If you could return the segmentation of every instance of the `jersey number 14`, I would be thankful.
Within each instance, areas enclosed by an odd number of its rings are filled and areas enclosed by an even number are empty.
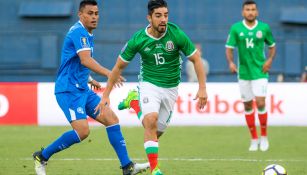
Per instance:
[[[246,48],[254,48],[253,38],[248,39],[250,38],[246,38]]]

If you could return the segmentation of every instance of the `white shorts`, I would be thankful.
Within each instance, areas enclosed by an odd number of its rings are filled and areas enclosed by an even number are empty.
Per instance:
[[[142,121],[145,115],[155,112],[158,113],[158,131],[163,132],[164,132],[168,125],[170,121],[173,112],[174,106],[178,96],[178,87],[170,88],[162,88],[147,82],[140,82],[139,88],[140,100],[139,100],[142,113],[140,120]]]
[[[260,79],[254,80],[243,80],[239,79],[239,84],[241,96],[243,102],[247,102],[252,100],[256,97],[266,97],[267,91],[268,79],[264,78]]]

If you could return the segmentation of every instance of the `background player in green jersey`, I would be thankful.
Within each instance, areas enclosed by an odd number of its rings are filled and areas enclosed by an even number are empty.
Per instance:
[[[275,53],[275,42],[270,29],[269,25],[257,20],[258,12],[256,2],[248,0],[243,3],[242,15],[244,20],[234,24],[230,30],[226,45],[226,55],[229,65],[230,71],[234,73],[238,72],[238,79],[242,101],[244,102],[245,114],[246,121],[252,137],[249,151],[257,151],[259,143],[261,151],[267,151],[269,147],[269,144],[267,136],[267,113],[265,105],[265,99],[267,91],[268,77],[268,71],[270,70]],[[258,111],[258,115],[261,127],[261,137],[259,141],[258,139],[255,122],[255,116],[253,106],[253,99],[255,99]],[[239,62],[238,71],[233,59],[233,51],[236,46],[238,48]],[[264,49],[266,43],[269,47],[268,59],[265,58]]]
[[[158,138],[166,129],[171,117],[174,105],[178,95],[178,85],[180,82],[182,58],[181,60],[180,52],[187,56],[194,64],[199,83],[199,88],[195,98],[198,99],[199,108],[203,109],[207,102],[207,98],[204,69],[199,52],[195,49],[194,45],[184,32],[176,25],[168,22],[168,12],[167,3],[163,0],[150,0],[148,3],[148,13],[147,18],[150,24],[144,29],[142,29],[135,33],[125,46],[119,56],[110,76],[100,104],[97,110],[101,110],[105,105],[109,103],[109,94],[114,84],[123,70],[134,57],[137,52],[141,55],[141,66],[139,92],[140,104],[142,115],[139,116],[145,130],[144,135],[144,146],[151,168],[152,174],[157,175],[162,174],[158,166]]]

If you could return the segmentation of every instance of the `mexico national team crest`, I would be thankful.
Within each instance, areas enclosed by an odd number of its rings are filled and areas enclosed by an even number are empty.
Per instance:
[[[172,41],[168,41],[167,40],[166,45],[165,47],[167,51],[173,51],[174,49],[174,43]]]
[[[88,48],[89,46],[88,38],[86,37],[81,37],[80,39],[82,48]]]
[[[263,35],[262,31],[257,31],[256,36],[256,37],[260,39],[264,36]]]

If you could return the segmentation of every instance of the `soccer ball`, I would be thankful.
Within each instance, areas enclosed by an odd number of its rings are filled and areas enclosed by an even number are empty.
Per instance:
[[[287,175],[287,172],[285,168],[280,165],[274,164],[270,164],[272,165],[268,165],[263,171],[262,175]]]

